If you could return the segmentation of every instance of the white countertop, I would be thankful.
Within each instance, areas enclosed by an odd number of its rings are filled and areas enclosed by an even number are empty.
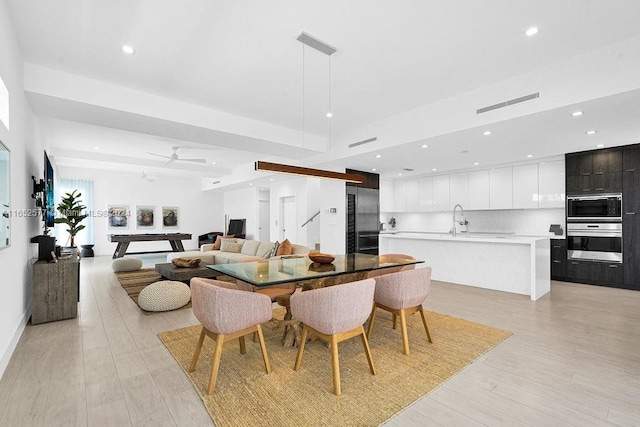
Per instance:
[[[560,236],[540,236],[522,235],[495,233],[459,233],[454,237],[447,233],[437,232],[414,232],[392,231],[385,231],[380,233],[380,238],[399,239],[436,240],[457,242],[462,243],[483,242],[488,243],[519,244],[533,244],[537,241],[545,239],[556,238],[560,238]]]

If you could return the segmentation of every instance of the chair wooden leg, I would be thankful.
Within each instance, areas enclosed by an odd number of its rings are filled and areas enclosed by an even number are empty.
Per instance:
[[[331,335],[331,345],[332,365],[333,375],[334,395],[341,395],[340,372],[339,364],[338,347],[337,335]]]
[[[307,341],[308,329],[307,325],[305,324],[302,331],[301,337],[301,341],[300,341],[297,355],[294,366],[294,370],[298,370],[300,366],[306,342]]]
[[[422,306],[419,310],[426,333],[428,338],[428,342],[431,343],[433,342],[427,324],[424,312],[423,311]]]
[[[192,361],[188,369],[188,372],[192,372],[195,370],[196,366],[202,347],[205,336],[205,334],[204,327],[202,327],[201,333],[198,342],[193,356]]]
[[[216,344],[213,357],[212,367],[209,385],[207,390],[207,394],[212,394],[215,389],[218,371],[219,370],[220,362],[224,340],[224,335],[219,333],[216,340]]]
[[[255,331],[252,335],[252,339],[254,343],[257,343],[258,341],[258,337],[256,332]]]
[[[246,351],[245,338],[246,337],[243,336],[239,337],[240,353],[242,354],[246,354]]]
[[[271,373],[271,368],[266,347],[262,330],[261,325],[257,325],[257,334],[259,338],[260,345],[264,361],[265,367],[267,373]]]
[[[397,315],[395,314],[393,314],[393,324],[392,329],[394,329],[394,331],[397,327]]]
[[[370,315],[368,328],[366,333],[367,337],[370,337],[372,331],[377,309],[377,306],[374,302],[372,311]]]
[[[362,334],[361,336],[367,359],[372,375],[376,375],[376,373],[372,358],[366,334],[364,332],[364,328],[362,328]]]
[[[399,313],[400,315],[401,330],[402,334],[403,346],[404,353],[405,355],[409,355],[410,354],[409,347],[408,338],[405,309],[401,309]]]

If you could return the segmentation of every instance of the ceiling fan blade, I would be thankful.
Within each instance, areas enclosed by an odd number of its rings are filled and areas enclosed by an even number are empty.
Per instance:
[[[176,160],[185,161],[201,163],[206,163],[206,159],[186,159],[180,158]]]
[[[170,159],[172,159],[172,157],[158,154],[153,153],[149,152],[146,153],[152,155],[165,158]]]

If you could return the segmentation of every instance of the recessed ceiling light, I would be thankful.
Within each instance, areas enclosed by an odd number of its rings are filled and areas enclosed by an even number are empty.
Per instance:
[[[374,157],[378,158],[381,158],[382,156],[379,154]]]
[[[437,169],[436,168],[432,168],[432,171],[437,171]]]
[[[327,119],[328,118],[334,117],[333,116],[332,112],[327,112],[326,115]]]
[[[402,176],[402,173],[398,173],[398,176]]]
[[[583,112],[581,111],[574,111],[572,114],[573,117],[577,117],[583,115]]]
[[[128,45],[123,45],[121,49],[122,49],[123,52],[130,55],[134,53],[135,51],[135,50],[132,46]]]
[[[375,168],[370,169],[375,172],[376,171],[378,170]]]
[[[595,130],[591,130],[584,132],[588,135],[592,135],[597,133],[597,131]]]
[[[216,165],[217,163],[214,161],[211,162],[212,165]]]
[[[423,144],[421,147],[421,148],[425,149],[423,148],[428,148],[428,145],[427,144]]]
[[[272,182],[275,180],[272,178],[270,178],[270,181]]]
[[[479,162],[474,162],[475,167],[476,166],[480,164]]]
[[[533,26],[533,27],[528,28],[525,32],[525,35],[529,37],[536,35],[539,31],[538,27]]]
[[[99,146],[95,146],[94,149],[95,150],[99,150]]]
[[[605,147],[605,144],[598,144],[597,143],[596,148],[601,148]]]
[[[250,183],[247,185],[251,186],[254,184]]]
[[[483,135],[487,136],[492,134],[492,132],[488,130],[486,131],[485,132],[484,130]]]
[[[532,154],[527,154],[526,157],[528,158],[532,158],[535,156]]]

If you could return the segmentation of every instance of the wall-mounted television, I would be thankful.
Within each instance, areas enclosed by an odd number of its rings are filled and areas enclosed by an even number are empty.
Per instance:
[[[54,195],[54,169],[45,150],[44,155],[44,201],[43,205],[45,226],[50,228],[54,227],[55,210]]]

